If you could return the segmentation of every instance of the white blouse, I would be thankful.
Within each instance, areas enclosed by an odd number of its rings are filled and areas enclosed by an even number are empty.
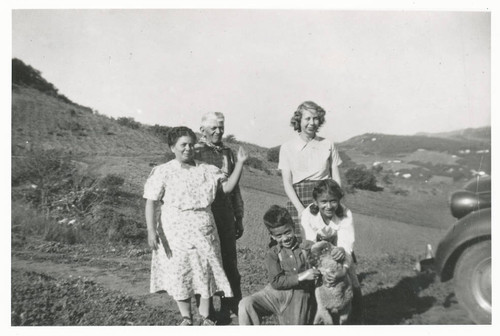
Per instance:
[[[311,214],[310,205],[301,213],[301,219],[302,239],[305,240],[316,241],[317,235],[327,239],[337,235],[337,247],[343,247],[347,252],[352,253],[355,240],[355,232],[353,223],[352,212],[346,208],[345,217],[341,219],[335,215],[328,224],[325,224],[321,215],[319,212],[315,215]]]
[[[286,169],[292,172],[292,183],[297,183],[306,180],[321,180],[331,178],[331,167],[340,165],[342,161],[336,148],[333,142],[324,138],[317,136],[309,142],[305,142],[299,135],[282,145],[280,149],[278,169]]]

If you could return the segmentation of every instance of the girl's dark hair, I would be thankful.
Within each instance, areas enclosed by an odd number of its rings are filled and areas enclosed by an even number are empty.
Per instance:
[[[314,187],[312,195],[314,200],[317,200],[317,197],[325,193],[330,194],[337,198],[339,202],[339,205],[334,213],[338,216],[337,217],[341,218],[345,217],[345,210],[344,205],[340,204],[340,200],[344,197],[344,192],[341,188],[337,182],[331,179],[322,180]],[[319,207],[314,203],[309,207],[311,214],[316,215],[319,211]]]
[[[311,101],[306,101],[299,105],[297,109],[294,113],[291,119],[291,125],[296,132],[301,132],[301,125],[300,127],[303,111],[306,110],[317,112],[319,120],[319,128],[325,121],[325,110],[321,107],[315,103]]]
[[[169,147],[174,146],[177,142],[180,137],[184,136],[188,136],[192,138],[194,143],[198,140],[195,134],[190,128],[183,126],[177,126],[179,127],[174,127],[170,129],[167,135],[167,143]]]
[[[263,217],[264,225],[269,229],[273,229],[285,225],[290,225],[294,228],[294,223],[290,214],[286,208],[276,205],[272,205],[266,212]]]

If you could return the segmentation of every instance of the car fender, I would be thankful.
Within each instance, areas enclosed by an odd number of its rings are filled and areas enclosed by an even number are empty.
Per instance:
[[[469,246],[480,241],[491,239],[491,208],[487,209],[482,209],[471,213],[457,221],[448,231],[437,247],[435,257],[435,267],[437,272],[440,276],[442,281],[450,280],[453,276],[455,265],[462,252]]]

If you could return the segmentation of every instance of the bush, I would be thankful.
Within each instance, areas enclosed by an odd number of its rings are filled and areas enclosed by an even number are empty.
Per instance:
[[[121,117],[117,119],[117,121],[120,125],[128,127],[132,129],[139,129],[141,125],[140,123],[134,120],[134,118],[130,117]]]
[[[224,138],[224,142],[231,143],[237,143],[237,139],[236,138],[233,134],[230,134],[225,137]]]
[[[85,240],[82,228],[79,226],[66,223],[59,223],[55,221],[55,219],[45,215],[28,205],[14,202],[12,206],[12,214],[11,218],[12,224],[12,245],[24,243],[26,237],[35,236],[39,236],[48,241],[55,241],[68,244],[82,243]]]
[[[396,195],[407,196],[409,195],[409,190],[397,187],[392,189],[391,192],[392,193]]]
[[[72,244],[82,241],[84,236],[88,238],[92,235],[98,240],[108,237],[114,240],[130,240],[144,239],[145,232],[139,223],[124,215],[117,213],[116,206],[120,201],[122,194],[121,187],[124,183],[124,178],[118,175],[110,174],[100,178],[90,175],[77,173],[70,159],[57,151],[31,151],[29,156],[13,165],[13,185],[18,185],[13,191],[13,199],[21,199],[31,204],[29,215],[24,219],[18,215],[16,220],[22,224],[16,224],[21,231],[33,231],[47,240]],[[40,218],[46,218],[38,226],[28,226],[32,217],[38,222]],[[34,215],[35,210],[47,215],[42,217]]]
[[[18,161],[13,161],[12,170],[12,185],[17,186],[23,184],[31,184],[30,187],[24,190],[24,196],[26,200],[36,205],[44,206],[48,204],[50,196],[55,193],[60,189],[65,187],[74,172],[75,168],[67,154],[57,150],[45,150],[35,149],[27,153],[26,157]]]
[[[383,182],[388,185],[391,185],[393,182],[391,177],[390,174],[385,174],[382,179]]]
[[[244,165],[260,170],[264,170],[265,168],[262,161],[259,159],[254,157],[250,157],[245,161]]]
[[[348,170],[345,174],[346,179],[348,184],[354,188],[359,189],[375,191],[380,191],[380,189],[377,185],[377,181],[375,176],[372,171],[368,170],[364,165],[359,165],[355,167]]]
[[[270,148],[267,152],[267,159],[269,162],[273,162],[277,163],[279,162],[279,158],[280,146]]]
[[[162,140],[162,142],[167,143],[167,135],[169,131],[172,128],[165,126],[161,126],[157,124],[153,125],[155,126],[150,126],[148,129],[152,134],[156,136]]]

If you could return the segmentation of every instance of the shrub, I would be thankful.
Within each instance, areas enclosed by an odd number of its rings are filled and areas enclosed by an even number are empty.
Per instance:
[[[254,157],[250,157],[245,161],[244,165],[260,170],[264,170],[265,166],[264,168],[263,162],[259,159]]]
[[[48,241],[55,241],[70,244],[80,243],[85,240],[82,228],[78,226],[70,225],[66,223],[59,223],[55,221],[55,219],[43,214],[32,207],[28,205],[17,202],[13,202],[11,219],[12,223],[12,240],[13,244],[21,244],[25,241],[25,237],[34,236],[39,236]]]
[[[13,161],[12,170],[12,185],[15,186],[25,183],[31,184],[30,188],[24,190],[24,195],[27,200],[37,205],[43,206],[47,205],[51,194],[64,187],[74,172],[74,165],[72,164],[68,155],[58,150],[47,150],[35,149],[27,153],[27,156],[19,161]]]
[[[391,185],[393,182],[391,177],[390,174],[385,174],[382,179],[383,182],[388,185]]]
[[[269,162],[273,162],[277,163],[279,162],[279,158],[280,146],[276,146],[269,149],[268,148],[267,155],[267,159]]]
[[[231,143],[237,143],[237,139],[236,138],[233,134],[230,134],[225,137],[224,138],[224,142]]]
[[[134,120],[134,118],[130,117],[121,117],[117,119],[117,121],[120,125],[128,127],[132,129],[139,129],[141,125],[140,123]]]
[[[375,173],[373,174],[377,174],[381,173],[382,169],[383,171],[383,166],[379,164],[378,165],[372,166],[371,170]]]
[[[124,178],[118,175],[114,174],[108,174],[99,181],[99,186],[113,192],[120,188],[124,183]]]
[[[393,188],[391,191],[392,193],[396,195],[407,196],[409,195],[409,190],[407,190],[402,188],[396,187],[398,188]]]
[[[372,171],[368,170],[364,165],[359,165],[355,167],[348,170],[345,174],[346,179],[348,184],[354,188],[359,189],[375,191],[379,191],[381,189],[377,185],[377,181],[375,176]]]
[[[167,135],[169,131],[172,128],[165,126],[161,126],[157,124],[153,125],[155,126],[150,126],[148,129],[151,133],[158,137],[163,141],[161,142],[167,143]]]

